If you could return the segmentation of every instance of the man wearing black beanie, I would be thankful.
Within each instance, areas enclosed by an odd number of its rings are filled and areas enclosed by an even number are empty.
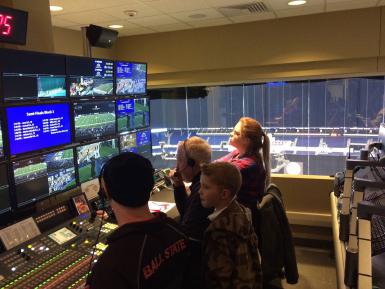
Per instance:
[[[119,227],[108,239],[108,247],[93,268],[91,274],[88,278],[86,288],[94,289],[111,288],[118,289],[122,288],[149,289],[156,288],[179,289],[184,287],[183,281],[188,261],[188,245],[186,237],[179,227],[177,223],[162,213],[152,214],[149,209],[148,202],[154,184],[153,173],[153,168],[150,161],[136,153],[124,153],[114,157],[105,164],[100,174],[101,197],[108,200],[115,214]]]

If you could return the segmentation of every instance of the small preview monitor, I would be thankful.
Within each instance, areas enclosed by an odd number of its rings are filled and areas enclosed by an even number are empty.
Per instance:
[[[68,57],[67,64],[67,72],[69,76],[69,93],[70,97],[87,98],[94,97],[113,96],[113,61],[107,60],[86,58],[82,57]]]
[[[101,102],[94,102],[74,103],[74,112],[75,134],[75,140],[78,141],[91,140],[115,134],[116,128],[115,101],[103,101]]]
[[[116,62],[116,95],[124,96],[125,95],[133,95],[146,94],[147,86],[147,64],[143,63],[125,62]]]
[[[117,139],[112,139],[77,147],[77,159],[80,183],[83,183],[98,177],[102,167],[108,160],[119,153],[118,143]]]
[[[71,143],[70,113],[69,104],[65,103],[58,104],[51,104],[24,106],[12,107],[7,107],[6,110],[8,123],[9,145],[11,155],[16,155],[24,153],[48,148]]]
[[[79,215],[85,214],[90,212],[90,207],[89,209],[88,203],[86,199],[86,195],[85,194],[81,194],[72,198],[73,203]]]
[[[4,157],[4,145],[3,136],[2,129],[3,129],[2,125],[1,114],[0,117],[0,158]]]
[[[77,236],[77,235],[70,230],[68,228],[64,227],[48,235],[49,239],[50,238],[58,244],[61,245],[71,240]]]
[[[141,130],[137,131],[136,135],[137,149],[137,153],[147,158],[150,158],[152,155],[151,133],[151,130],[149,129],[143,129],[145,130]]]
[[[13,174],[14,178],[17,203],[18,207],[20,207],[27,204],[52,195],[72,189],[76,186],[75,168],[74,163],[73,149],[69,149],[46,154],[32,158],[13,162]]]
[[[117,116],[118,132],[123,132],[138,128],[141,128],[149,126],[149,98],[141,98],[139,99],[130,99],[118,100],[116,104],[117,110]]]
[[[6,164],[0,164],[0,215],[9,211],[10,211],[11,207],[10,202],[9,192],[8,173]]]
[[[120,148],[121,152],[137,152],[136,136],[136,132],[129,132],[131,133],[121,134],[120,137]]]

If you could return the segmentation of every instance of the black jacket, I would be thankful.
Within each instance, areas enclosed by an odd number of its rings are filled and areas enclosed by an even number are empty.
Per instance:
[[[260,217],[259,223],[260,229],[259,244],[261,256],[261,262],[264,282],[268,282],[275,278],[281,276],[282,268],[284,269],[286,279],[289,284],[296,284],[299,278],[296,259],[295,250],[293,242],[291,230],[285,210],[281,193],[278,187],[274,184],[270,184],[267,189],[265,195],[262,200],[260,210],[259,209]]]
[[[148,221],[128,224],[124,225],[116,230],[108,239],[109,246],[92,269],[92,273],[88,278],[86,288],[95,289],[105,289],[109,288],[120,289],[156,289],[160,288],[167,289],[179,289],[184,287],[183,284],[186,272],[186,265],[189,259],[188,246],[188,241],[176,222],[169,218],[164,213],[157,213],[154,218]]]
[[[209,219],[207,218],[213,211],[213,209],[206,209],[201,204],[199,193],[200,187],[200,174],[194,177],[194,178],[190,187],[190,195],[188,195],[184,186],[174,188],[174,196],[177,208],[180,214],[180,222],[189,239],[191,256],[189,262],[189,273],[187,279],[187,285],[184,289],[189,289],[204,288],[204,281],[202,269],[202,242],[205,230],[206,230],[210,223]]]
[[[210,223],[207,217],[213,212],[213,209],[208,209],[204,208],[201,204],[199,193],[200,187],[200,174],[197,174],[192,181],[190,188],[191,193],[188,195],[184,186],[174,187],[174,196],[177,208],[179,212],[180,216],[180,222],[184,229],[184,230],[190,238],[196,239],[202,241],[204,233]]]

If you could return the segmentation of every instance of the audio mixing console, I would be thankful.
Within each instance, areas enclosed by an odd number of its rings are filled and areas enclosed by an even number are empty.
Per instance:
[[[83,287],[87,276],[92,255],[93,248],[99,231],[101,220],[97,217],[93,223],[89,222],[87,216],[81,216],[63,225],[51,230],[0,255],[0,289],[17,288],[23,289],[36,288],[42,289],[79,288]],[[95,249],[95,256],[93,262],[97,262],[97,257],[107,248],[106,241],[107,236],[117,228],[116,224],[104,222],[101,229],[99,241]]]

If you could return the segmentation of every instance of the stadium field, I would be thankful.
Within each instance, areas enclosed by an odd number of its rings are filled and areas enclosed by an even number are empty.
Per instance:
[[[89,164],[80,168],[79,169],[79,177],[80,183],[82,183],[91,179],[92,179],[91,168],[91,164]]]
[[[112,94],[113,88],[113,84],[111,83],[104,83],[106,84],[102,84],[94,88],[96,90],[102,91],[106,94]]]
[[[100,148],[100,154],[101,158],[102,158],[106,157],[111,156],[111,157],[118,154],[119,152],[118,147],[116,144],[113,148],[113,146],[109,146],[105,145],[102,144]]]
[[[102,114],[82,115],[77,116],[75,119],[75,128],[88,128],[99,127],[106,124],[115,122],[115,114],[111,113],[104,113]]]
[[[121,117],[117,119],[118,129],[119,132],[123,132],[122,131],[130,129],[127,125],[127,120],[128,116],[123,116],[125,117]]]
[[[64,150],[63,153],[62,157],[63,161],[65,159],[72,159],[73,157],[73,150],[71,149],[67,149],[69,150]]]
[[[21,176],[35,173],[36,172],[47,170],[47,164],[45,163],[37,163],[39,164],[34,164],[24,167],[16,169],[15,170],[14,172],[15,178],[21,177]]]

